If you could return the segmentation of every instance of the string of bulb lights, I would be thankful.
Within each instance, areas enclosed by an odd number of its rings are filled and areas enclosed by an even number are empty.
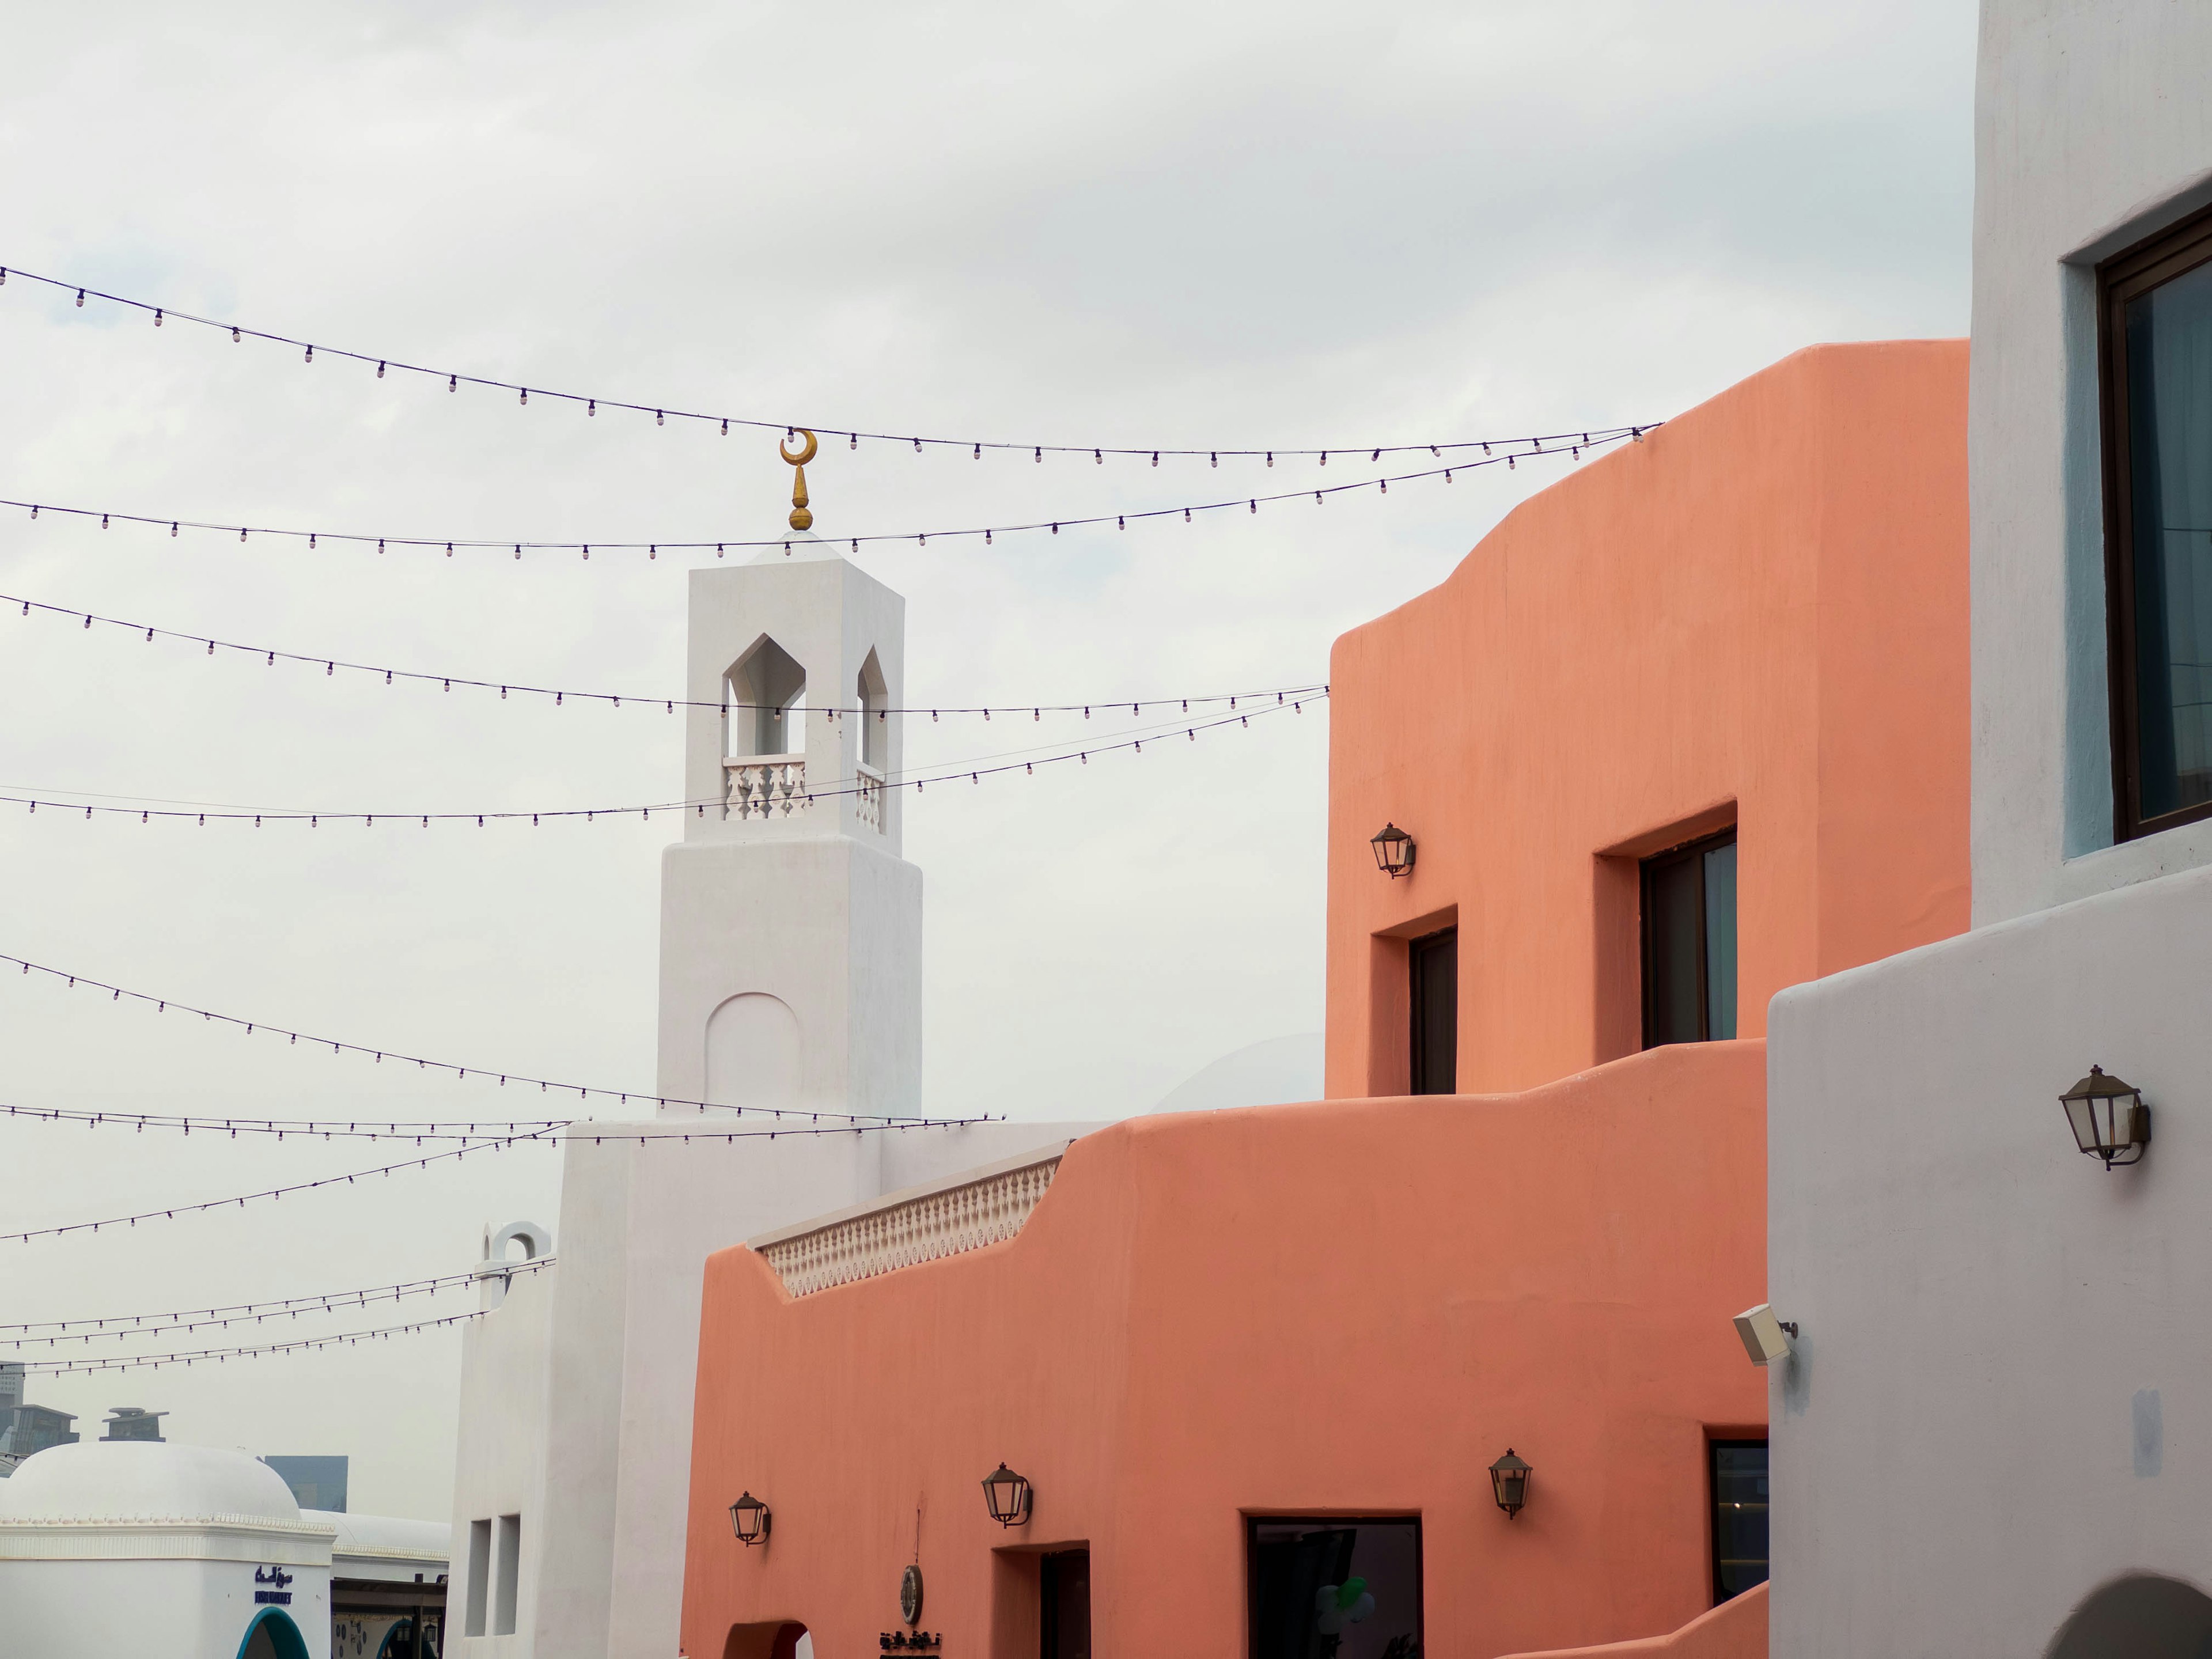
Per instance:
[[[987,1121],[988,1118],[940,1119],[904,1115],[861,1115],[753,1105],[737,1106],[638,1091],[621,1091],[451,1062],[299,1031],[270,1022],[248,1019],[111,983],[10,955],[0,954],[0,962],[19,967],[21,977],[35,974],[63,981],[69,989],[82,987],[108,993],[111,1005],[128,1000],[165,1012],[171,1009],[252,1035],[283,1036],[291,1047],[303,1042],[334,1054],[350,1054],[468,1079],[540,1088],[541,1091],[617,1101],[757,1117],[864,1127],[931,1127]],[[234,1124],[276,1125],[302,1134],[334,1135],[341,1121],[372,1130],[388,1122],[391,1129],[361,1138],[447,1138],[433,1132],[502,1128],[504,1139],[533,1139],[567,1127],[574,1120],[536,1120],[499,1125],[459,1121],[410,1123],[384,1119],[303,1120],[287,1127],[283,1120],[175,1116],[139,1118],[106,1111],[98,1115],[108,1122],[142,1121],[151,1127],[192,1126],[223,1133]],[[30,1109],[1,1109],[51,1117],[52,1113]]]
[[[259,526],[69,506],[0,496],[0,507],[26,509],[35,522],[42,514],[87,520],[167,529],[173,538],[185,527],[248,540],[254,537],[302,543],[312,551],[325,542],[359,548],[374,544],[380,556],[390,550],[477,552],[548,553],[577,552],[587,561],[595,547],[603,554],[646,552],[650,562],[664,545],[673,552],[748,550],[781,548],[787,552],[811,539],[848,543],[855,555],[864,544],[975,540],[992,546],[999,538],[1112,526],[1125,532],[1130,524],[1224,512],[1243,506],[1255,515],[1260,506],[1311,499],[1320,506],[1328,496],[1374,491],[1387,495],[1389,485],[1441,478],[1449,484],[1455,473],[1502,464],[1513,471],[1519,459],[1564,456],[1579,459],[1583,452],[1631,439],[1639,442],[1652,425],[1573,434],[1546,451],[1541,439],[1522,441],[1536,447],[1459,461],[1449,465],[1328,486],[1192,502],[1164,507],[924,532],[873,532],[823,539],[798,532],[757,539],[587,541],[455,536],[382,534]]]
[[[1206,455],[1215,467],[1224,456],[1232,459],[1301,459],[1369,453],[1372,460],[1385,453],[1462,452],[1495,444],[1566,443],[1579,435],[1572,433],[1545,434],[1540,439],[1474,440],[1417,443],[1334,445],[1325,448],[1041,443],[866,431],[811,421],[787,421],[720,414],[568,392],[410,362],[391,356],[321,345],[297,337],[230,323],[13,267],[0,267],[0,286],[13,276],[75,296],[76,307],[83,307],[88,297],[149,316],[156,328],[170,320],[228,332],[234,343],[250,341],[301,350],[304,364],[313,364],[316,354],[374,368],[380,380],[391,373],[443,381],[451,393],[465,386],[516,394],[518,406],[526,406],[531,397],[580,406],[594,417],[601,406],[623,414],[651,415],[659,427],[671,420],[717,425],[724,436],[732,428],[781,432],[787,439],[806,428],[846,440],[854,451],[863,439],[926,451],[966,451],[979,461],[986,452],[1029,454],[1040,464],[1046,455],[1088,456],[1102,465],[1106,457],[1149,459],[1156,467],[1163,456],[1181,459]],[[1587,445],[1593,434],[1584,432],[1579,439]]]
[[[211,1361],[222,1364],[231,1358],[256,1358],[267,1355],[292,1353],[389,1338],[460,1324],[483,1317],[489,1310],[480,1309],[399,1325],[264,1345],[199,1350],[155,1355],[113,1355],[78,1359],[23,1362],[23,1370],[28,1373],[53,1375],[158,1369],[161,1364],[190,1365]]]
[[[242,1208],[252,1203],[279,1200],[287,1195],[353,1184],[374,1176],[428,1169],[431,1165],[520,1145],[554,1145],[557,1132],[542,1131],[475,1140],[418,1158],[211,1200],[160,1207],[89,1221],[0,1233],[0,1243],[24,1243],[79,1233],[96,1234],[103,1228],[128,1227],[213,1211]],[[597,1146],[612,1141],[705,1143],[851,1134],[962,1127],[984,1119],[854,1121],[814,1127],[795,1127],[786,1122],[772,1127],[726,1131],[641,1129],[634,1133],[619,1125],[595,1126],[589,1136],[574,1135]]]
[[[466,1120],[416,1122],[386,1119],[319,1120],[261,1119],[191,1115],[128,1113],[103,1109],[50,1109],[0,1103],[0,1116],[57,1123],[80,1124],[88,1128],[112,1126],[142,1133],[149,1129],[234,1139],[242,1134],[327,1141],[341,1139],[403,1140],[417,1146],[448,1141],[465,1145],[549,1144],[580,1121],[572,1118],[506,1124]],[[754,1115],[813,1124],[831,1119],[830,1131],[965,1127],[994,1121],[988,1116],[880,1118],[787,1109],[732,1106],[712,1109],[732,1115]],[[629,1128],[601,1125],[590,1136],[595,1145],[608,1138],[641,1140],[715,1139],[715,1135],[696,1130]]]
[[[386,684],[404,682],[441,685],[446,690],[496,690],[503,701],[510,696],[550,698],[559,707],[569,700],[647,709],[702,708],[723,712],[779,711],[783,706],[678,698],[672,699],[550,687],[356,662],[325,655],[237,642],[93,613],[9,594],[0,594],[0,605],[18,606],[20,617],[49,616],[80,623],[80,633],[98,625],[141,635],[147,643],[163,639],[204,647],[204,657],[223,653],[263,659],[266,666],[282,663],[324,667],[327,678],[341,672],[380,677]],[[1308,696],[1325,689],[1320,684],[1311,684],[1227,693],[1131,699],[1097,699],[1079,702],[884,707],[836,706],[805,710],[828,718],[959,715],[1013,719],[1026,712],[1040,721],[1043,714],[1081,712],[1086,719],[1095,708],[1143,710],[1225,705],[1233,710],[1241,703],[1283,695]]]
[[[194,821],[203,828],[209,823],[302,823],[318,829],[321,821],[364,825],[456,823],[530,823],[534,827],[547,820],[651,819],[654,813],[705,816],[708,808],[724,805],[721,798],[609,807],[467,811],[310,811],[294,809],[122,805],[0,792],[0,803],[23,805],[33,815],[43,805],[51,811],[138,817],[142,823]],[[1157,734],[992,765],[958,767],[919,777],[849,780],[794,789],[791,800],[799,805],[851,795],[911,788],[920,794],[929,782],[981,782],[983,778],[1036,772],[1036,769],[1124,752],[1141,754],[1146,742],[1161,743]],[[1282,712],[1302,713],[1304,702],[1325,701],[1329,694],[1326,686],[1306,696],[1279,693],[1280,702],[1180,727],[1181,733],[1194,743],[1200,732],[1249,726],[1252,719]],[[1177,728],[1169,727],[1165,735],[1171,740]]]
[[[0,1324],[0,1342],[15,1347],[86,1343],[110,1336],[118,1340],[266,1322],[270,1319],[341,1311],[416,1296],[434,1296],[480,1283],[480,1275],[474,1271],[367,1288],[260,1302],[87,1319],[40,1321]],[[551,1255],[497,1265],[499,1276],[529,1274],[551,1266],[557,1258]]]

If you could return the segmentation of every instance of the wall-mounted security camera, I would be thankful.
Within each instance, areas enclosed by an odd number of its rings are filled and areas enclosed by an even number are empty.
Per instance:
[[[1786,1357],[1791,1352],[1790,1340],[1798,1334],[1796,1323],[1778,1320],[1770,1304],[1761,1304],[1735,1316],[1734,1324],[1753,1364],[1762,1367]]]

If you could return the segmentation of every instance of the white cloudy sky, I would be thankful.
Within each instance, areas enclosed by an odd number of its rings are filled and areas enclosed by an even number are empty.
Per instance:
[[[1974,10],[1969,0],[1478,0],[1188,4],[502,4],[17,7],[0,93],[0,262],[320,341],[550,386],[838,427],[1079,443],[1292,447],[1478,437],[1664,418],[1807,343],[1965,330]],[[542,829],[170,827],[0,809],[0,951],[260,1019],[489,1066],[650,1086],[659,821]],[[907,851],[927,876],[927,1099],[933,1107],[1066,1117],[1137,1110],[1224,1052],[1320,1025],[1326,711],[1054,777],[933,793],[909,811]],[[0,291],[0,495],[155,514],[403,533],[610,539],[757,536],[780,524],[788,475],[763,441],[412,382],[58,298],[13,278]],[[863,554],[907,598],[912,698],[1060,700],[1231,690],[1321,677],[1335,634],[1433,584],[1513,502],[1558,473],[1538,468],[1214,522]],[[0,613],[0,785],[121,797],[394,811],[656,801],[681,793],[674,720],[368,684]],[[678,684],[683,561],[390,556],[0,516],[0,592],[184,630],[428,670],[650,693]],[[553,1157],[522,1151],[309,1200],[0,1252],[0,1320],[75,1317],[331,1290],[465,1268],[483,1223],[556,1212]],[[0,1101],[27,1106],[453,1115],[506,1110],[495,1093],[247,1038],[24,978],[0,976]],[[178,1438],[353,1455],[355,1508],[444,1516],[458,1341],[442,1336],[220,1370],[40,1382],[32,1397],[96,1418],[118,1402],[167,1409]],[[969,459],[865,444],[810,470],[825,536],[1170,504],[1308,479],[1301,469]],[[381,1161],[368,1150],[233,1144],[0,1121],[0,1231],[214,1196]],[[915,757],[967,757],[1017,739],[955,724],[913,733]]]

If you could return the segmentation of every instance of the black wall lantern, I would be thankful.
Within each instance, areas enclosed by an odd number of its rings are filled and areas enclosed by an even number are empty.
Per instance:
[[[1531,1467],[1509,1447],[1505,1454],[1489,1468],[1496,1503],[1512,1519],[1525,1504]]]
[[[1393,878],[1410,873],[1414,866],[1416,846],[1412,836],[1387,822],[1385,829],[1371,838],[1371,844],[1379,868]]]
[[[1003,1462],[982,1482],[990,1516],[1007,1528],[1026,1523],[1030,1517],[1033,1492],[1029,1480],[1010,1470]]]
[[[2138,1091],[2116,1077],[2103,1074],[2100,1067],[2093,1066],[2091,1073],[2060,1097],[2081,1152],[2100,1158],[2107,1169],[2139,1161],[2151,1137],[2150,1110]]]
[[[772,1517],[769,1507],[746,1491],[729,1509],[735,1537],[747,1547],[765,1542],[769,1535]]]

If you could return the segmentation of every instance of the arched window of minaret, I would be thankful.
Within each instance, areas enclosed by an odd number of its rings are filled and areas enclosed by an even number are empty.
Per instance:
[[[888,750],[887,714],[888,695],[876,654],[872,649],[863,665],[857,679],[857,703],[861,712],[862,736],[860,760],[879,773],[884,769]]]
[[[805,674],[799,664],[771,638],[763,637],[725,678],[725,754],[731,758],[804,753],[805,746]]]

